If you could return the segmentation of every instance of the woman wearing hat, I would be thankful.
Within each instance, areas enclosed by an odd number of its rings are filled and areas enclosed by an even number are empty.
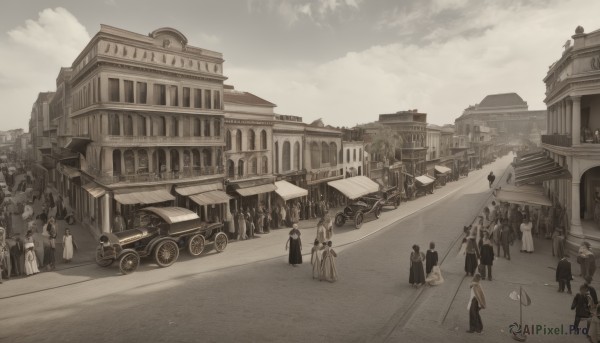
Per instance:
[[[534,247],[532,235],[532,224],[529,218],[530,217],[525,216],[520,226],[520,230],[522,233],[522,243],[521,252],[532,253],[533,253],[534,249]]]

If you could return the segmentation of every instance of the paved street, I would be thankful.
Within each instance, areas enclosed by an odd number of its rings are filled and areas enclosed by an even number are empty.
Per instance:
[[[348,226],[336,230],[333,240],[338,256],[339,281],[333,284],[311,280],[310,256],[304,255],[305,263],[297,269],[287,265],[284,247],[287,231],[279,230],[251,241],[231,243],[223,254],[210,253],[197,259],[182,254],[179,261],[170,268],[160,269],[147,260],[135,274],[121,277],[116,266],[105,269],[90,264],[6,282],[0,290],[0,342],[112,342],[127,341],[180,342],[210,341],[219,342],[242,341],[321,341],[325,342],[416,341],[444,337],[444,341],[481,340],[479,335],[471,337],[464,332],[468,325],[467,301],[469,280],[463,280],[463,257],[455,257],[458,250],[457,242],[463,226],[470,223],[484,204],[492,199],[484,176],[491,170],[500,177],[511,159],[507,156],[459,181],[436,190],[434,194],[404,204],[397,210],[387,209],[379,220],[366,223],[359,231]],[[493,342],[509,341],[508,325],[518,319],[518,304],[508,299],[509,292],[523,283],[532,298],[533,305],[525,310],[525,321],[551,325],[571,322],[574,314],[569,311],[571,297],[556,293],[552,258],[548,242],[538,240],[535,255],[522,255],[514,245],[512,261],[500,260],[495,265],[493,282],[482,281],[490,307],[482,312],[486,340]],[[408,283],[409,255],[412,244],[418,243],[424,251],[431,240],[436,242],[446,283],[434,288],[412,289]],[[302,229],[304,253],[309,253],[315,230]],[[565,341],[555,337],[530,337],[530,341]]]

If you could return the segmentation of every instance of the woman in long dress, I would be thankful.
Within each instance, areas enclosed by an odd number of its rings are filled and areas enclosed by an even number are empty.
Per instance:
[[[66,263],[70,263],[73,257],[73,253],[76,248],[77,250],[77,246],[70,232],[70,229],[66,228],[65,233],[63,237],[63,259]]]
[[[523,222],[520,226],[520,230],[522,233],[522,245],[521,252],[533,253],[534,249],[534,247],[532,235],[532,225],[528,217],[524,218]]]
[[[315,279],[320,278],[321,272],[322,251],[321,250],[323,249],[320,244],[320,242],[316,239],[315,238],[314,244],[311,250],[312,275],[313,279]]]
[[[422,251],[421,253],[418,245],[413,245],[413,250],[410,256],[410,268],[409,283],[414,287],[420,286],[425,283],[425,273],[423,263],[425,259],[425,255]]]
[[[35,246],[33,240],[32,231],[28,230],[24,241],[25,257],[25,273],[27,276],[39,273],[38,264],[37,260],[36,255],[34,251]]]
[[[318,240],[320,244],[324,244],[323,245],[327,242],[325,228],[323,219],[320,219],[317,225],[317,233],[316,240]]]
[[[329,282],[334,282],[338,280],[338,276],[337,271],[336,264],[335,260],[337,256],[336,252],[332,248],[332,242],[328,241],[324,248],[323,252],[322,259],[321,275],[320,280],[325,280]]]
[[[302,263],[302,258],[301,249],[302,251],[301,237],[300,239],[301,234],[297,227],[299,226],[296,224],[294,224],[292,229],[289,233],[289,237],[286,243],[286,251],[289,245],[289,258],[288,260],[290,265],[295,266]]]

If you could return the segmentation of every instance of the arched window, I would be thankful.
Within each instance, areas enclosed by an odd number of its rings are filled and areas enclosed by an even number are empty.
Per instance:
[[[279,162],[279,142],[275,142],[274,147],[274,160],[275,166],[274,164],[275,173],[279,173],[279,167],[280,169]]]
[[[216,172],[221,173],[222,167],[222,153],[221,148],[217,148],[216,151],[215,167],[217,168]]]
[[[163,172],[166,171],[166,155],[164,150],[162,149],[157,149],[153,154],[153,158],[155,165],[155,171],[159,172]]]
[[[117,176],[121,175],[122,170],[121,165],[121,151],[119,150],[114,150],[113,153],[113,176]]]
[[[356,150],[354,147],[353,152],[353,162],[356,162],[356,156],[357,158],[356,154]]]
[[[226,137],[225,142],[226,140],[226,146],[225,150],[228,151],[232,149],[232,138],[230,130],[227,130],[226,133]]]
[[[361,166],[358,166],[358,174],[359,176],[362,175],[362,170]]]
[[[162,116],[158,118],[157,133],[158,136],[166,136],[166,118],[163,116]]]
[[[263,129],[261,132],[260,141],[262,151],[263,150],[267,150],[267,134],[265,130]]]
[[[135,174],[135,163],[134,152],[131,150],[126,150],[124,154],[125,172],[126,176],[127,175]]]
[[[119,117],[117,114],[111,113],[109,115],[109,135],[114,135],[116,136],[120,135],[120,124]]]
[[[171,165],[171,170],[174,171],[178,171],[180,170],[179,161],[179,153],[177,150],[173,149],[170,151]]]
[[[175,137],[179,136],[179,127],[177,118],[173,117],[171,119],[171,130],[170,135],[171,137]]]
[[[138,160],[137,167],[137,173],[147,173],[148,171],[148,154],[146,150],[142,149],[137,151],[137,156]]]
[[[321,148],[321,162],[324,163],[329,163],[330,158],[329,153],[329,147],[327,143],[323,142],[322,141]]]
[[[193,121],[193,136],[197,137],[201,136],[201,120],[197,118],[194,118]]]
[[[250,166],[249,174],[256,175],[258,171],[257,170],[257,160],[256,158],[252,158],[250,161]]]
[[[234,162],[231,160],[227,160],[227,177],[232,178],[236,177],[235,176],[235,169]]]
[[[320,168],[321,154],[319,144],[315,142],[314,142],[312,143],[311,144],[311,169]]]
[[[193,149],[192,152],[192,165],[194,170],[200,170],[201,166],[200,154],[198,150],[197,149]]]
[[[182,169],[186,176],[189,176],[191,164],[191,158],[190,151],[188,150],[184,150],[183,155],[183,169]]]
[[[127,136],[133,136],[133,117],[130,115],[126,115],[124,119],[124,135]]]
[[[241,130],[238,129],[236,133],[236,150],[238,151],[242,151],[242,134]]]
[[[337,147],[336,143],[332,142],[331,142],[329,146],[330,163],[332,166],[336,166],[337,164]]]
[[[241,158],[238,162],[238,175],[239,177],[244,176],[244,160],[241,160]]]
[[[300,157],[301,159],[300,152],[300,146],[299,142],[295,142],[294,146],[294,150],[293,157],[294,164],[293,166],[294,170],[300,170]]]
[[[363,159],[363,152],[362,148],[359,148],[359,161],[362,161]]]
[[[264,156],[262,158],[262,169],[261,169],[263,174],[267,174],[268,172],[268,157]]]
[[[203,165],[206,166],[211,166],[212,164],[212,160],[211,151],[208,149],[203,149],[202,151],[202,155]]]
[[[218,136],[217,137],[221,136],[221,124],[219,119],[215,119],[213,123],[214,123],[214,136]]]
[[[283,144],[282,153],[282,171],[285,172],[290,170],[291,168],[291,145],[289,141],[285,141]]]
[[[139,116],[138,123],[138,135],[141,136],[147,136],[147,120],[145,116]]]
[[[248,133],[248,150],[255,150],[255,134],[254,130],[250,129]]]
[[[211,136],[210,127],[210,123],[212,122],[208,119],[207,118],[204,122],[204,136],[209,137]]]
[[[346,159],[347,163],[350,163],[350,149],[346,149]]]

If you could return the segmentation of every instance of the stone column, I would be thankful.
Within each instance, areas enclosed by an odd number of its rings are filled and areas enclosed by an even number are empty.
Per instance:
[[[572,134],[572,102],[568,102],[567,100],[566,105],[566,130],[567,134]]]
[[[564,101],[561,101],[560,112],[560,132],[561,134],[565,134],[566,132],[566,100],[562,100]]]
[[[583,238],[583,232],[581,224],[580,213],[580,184],[577,179],[577,182],[572,181],[571,200],[571,224],[570,235],[574,236],[578,238]]]
[[[572,139],[572,145],[580,145],[581,129],[581,96],[572,97],[572,132],[573,130]]]
[[[111,232],[111,226],[110,228],[111,223],[110,202],[110,197],[109,193],[106,193],[106,194],[102,196],[101,207],[102,205],[102,216],[103,214],[102,222],[102,232],[105,233]]]

